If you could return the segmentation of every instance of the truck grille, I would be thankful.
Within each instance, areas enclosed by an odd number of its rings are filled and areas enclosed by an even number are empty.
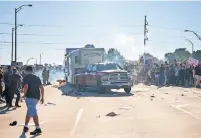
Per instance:
[[[126,80],[128,80],[129,79],[127,73],[111,73],[109,76],[109,80],[112,81]]]

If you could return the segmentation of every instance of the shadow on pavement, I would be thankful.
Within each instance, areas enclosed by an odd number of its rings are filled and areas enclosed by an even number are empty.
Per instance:
[[[76,88],[74,88],[69,85],[65,85],[57,88],[62,92],[62,96],[63,95],[74,97],[125,97],[132,96],[135,94],[122,92],[114,91],[109,91],[102,94],[99,93],[92,89],[87,89],[87,91],[85,92],[76,92],[75,89]]]
[[[13,109],[6,107],[8,106],[2,106],[4,107],[0,107],[0,115],[5,114],[6,114],[11,111],[15,110],[15,108],[11,108]]]
[[[135,94],[129,93],[120,92],[114,91],[109,91],[102,94],[100,94],[96,92],[93,92],[90,91],[86,92],[81,92],[77,93],[79,92],[71,93],[66,94],[66,96],[77,97],[125,97],[132,96]]]
[[[25,131],[24,133],[23,131],[19,138],[27,138],[26,135]],[[35,135],[30,137],[31,138],[35,138],[41,135]]]

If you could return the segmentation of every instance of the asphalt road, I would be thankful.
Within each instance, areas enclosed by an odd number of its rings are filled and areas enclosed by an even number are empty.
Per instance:
[[[132,94],[127,94],[120,90],[106,93],[100,95],[94,92],[86,92],[81,96],[78,97],[74,95],[66,96],[61,94],[59,90],[50,86],[45,87],[45,102],[46,104],[38,106],[38,113],[40,117],[41,126],[43,133],[36,137],[43,138],[201,138],[201,91],[197,89],[193,88],[169,87],[165,87],[158,89],[154,86],[149,86],[137,85],[132,90]],[[0,109],[0,137],[5,138],[18,138],[31,137],[28,132],[26,135],[22,133],[26,108],[24,103],[21,103],[22,107],[12,111],[9,111],[5,109]],[[105,115],[113,111],[118,116],[111,117]],[[18,122],[17,126],[9,126],[9,123],[16,120]],[[30,131],[36,129],[31,121],[30,127]]]

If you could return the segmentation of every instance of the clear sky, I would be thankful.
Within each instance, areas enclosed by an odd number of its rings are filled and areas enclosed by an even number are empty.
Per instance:
[[[184,32],[183,30],[187,29],[201,32],[201,19],[200,15],[201,11],[201,2],[0,2],[0,60],[0,64],[6,64],[10,63],[11,57],[11,43],[3,43],[6,42],[11,42],[11,29],[14,23],[14,8],[18,7],[24,4],[33,4],[33,7],[24,7],[18,14],[18,24],[24,24],[24,26],[18,28],[18,53],[19,61],[27,62],[25,61],[31,57],[37,58],[39,63],[39,56],[42,52],[42,63],[50,63],[63,64],[64,52],[65,48],[82,47],[86,44],[91,43],[98,47],[102,47],[106,49],[113,47],[118,49],[127,59],[137,59],[144,50],[143,41],[144,16],[147,15],[149,33],[148,37],[150,41],[147,42],[147,47],[146,51],[158,57],[163,58],[165,53],[173,51],[175,48],[184,47],[191,51],[191,45],[184,39],[186,38],[190,39],[194,44],[195,50],[196,50],[201,48],[201,43],[193,34]],[[29,62],[34,63],[35,59]],[[2,33],[10,33],[8,34],[1,34]]]

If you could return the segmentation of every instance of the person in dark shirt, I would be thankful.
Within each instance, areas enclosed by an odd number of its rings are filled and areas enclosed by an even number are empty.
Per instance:
[[[185,70],[185,66],[181,64],[181,69],[179,71],[179,80],[181,81],[181,85],[184,86],[185,86],[185,78],[186,74]]]
[[[190,66],[189,65],[186,69],[186,74],[185,78],[186,82],[186,85],[189,86],[192,81],[193,75],[192,67]]]
[[[28,124],[31,117],[33,117],[33,118],[36,128],[33,132],[29,133],[32,135],[36,135],[42,133],[42,132],[39,125],[38,117],[37,113],[36,106],[39,100],[43,105],[44,101],[44,90],[43,86],[39,77],[35,75],[33,75],[33,68],[31,66],[27,66],[25,72],[26,70],[26,74],[23,79],[24,92],[24,96],[26,100],[27,110],[28,108],[27,113],[25,121],[25,125],[23,130],[25,133],[28,132]]]
[[[195,84],[197,88],[200,88],[201,74],[201,61],[194,69],[194,76],[196,80],[196,83]]]
[[[0,103],[4,102],[2,98],[3,98],[3,88],[2,83],[3,75],[0,71]]]
[[[17,73],[17,71],[14,67],[13,72],[9,77],[9,91],[10,99],[9,103],[10,101],[9,105],[12,106],[12,101],[14,97],[14,94],[18,95],[17,96],[15,104],[15,107],[22,107],[19,105],[20,95],[20,87],[21,75],[20,77]]]
[[[175,69],[172,63],[170,66],[170,83],[171,85],[175,85],[176,83],[175,70]]]

